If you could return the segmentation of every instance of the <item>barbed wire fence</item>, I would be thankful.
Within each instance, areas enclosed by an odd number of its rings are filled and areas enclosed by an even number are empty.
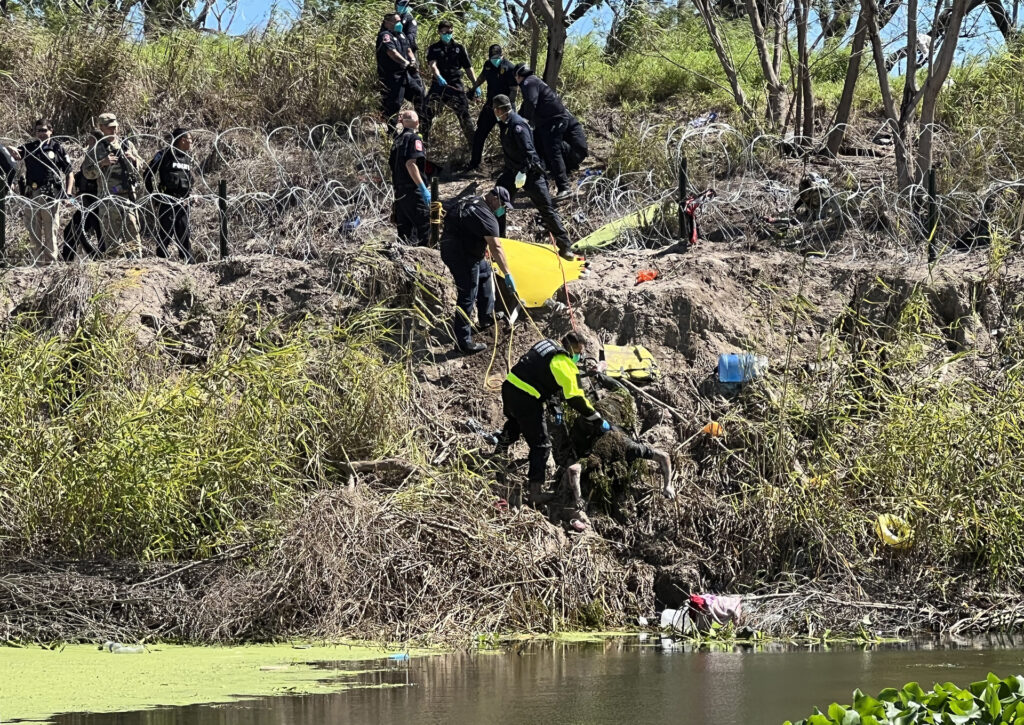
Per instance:
[[[697,197],[695,214],[703,243],[735,243],[754,249],[780,248],[855,258],[884,251],[901,263],[927,262],[929,244],[936,254],[991,243],[993,236],[1019,244],[1024,227],[1024,178],[994,129],[978,129],[970,140],[941,145],[935,194],[923,185],[900,190],[894,180],[891,143],[882,126],[857,144],[858,152],[833,159],[797,154],[801,139],[764,135],[749,138],[727,123],[650,124],[642,129],[639,142],[656,161],[650,170],[613,175],[579,172],[578,193],[559,209],[575,240],[614,220],[659,204],[662,211],[638,226],[623,228],[611,248],[667,247],[680,241],[677,180],[683,158],[687,163],[687,188]],[[306,260],[323,258],[339,245],[395,241],[395,231],[389,220],[393,196],[387,158],[390,141],[384,127],[373,117],[360,117],[345,125],[287,126],[267,131],[242,127],[220,130],[192,129],[195,180],[190,199],[193,253],[199,263],[221,257],[221,182],[227,186],[223,205],[230,254],[271,254]],[[113,202],[139,215],[145,257],[155,254],[158,227],[154,204],[161,196],[140,190],[137,201],[28,198],[13,188],[4,201],[6,215],[4,259],[9,266],[43,263],[24,220],[44,210],[58,210],[61,229]],[[154,129],[136,129],[126,135],[148,162],[168,141]],[[526,240],[545,242],[545,234],[529,211],[516,211],[511,222]],[[85,153],[84,140],[66,136],[60,139],[77,170]],[[93,256],[78,248],[65,255],[72,262]],[[500,154],[491,146],[494,177],[500,169]],[[802,191],[816,202],[795,210]],[[0,143],[16,147],[25,141],[1,136]],[[447,185],[441,199],[456,195]]]

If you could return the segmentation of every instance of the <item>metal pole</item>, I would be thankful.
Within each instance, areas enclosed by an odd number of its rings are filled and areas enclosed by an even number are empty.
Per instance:
[[[934,168],[930,168],[928,174],[928,210],[927,223],[928,245],[928,261],[933,263],[936,259],[936,240],[938,219],[937,214],[936,185],[936,177]]]
[[[439,243],[441,230],[441,217],[440,213],[435,211],[440,203],[439,194],[439,184],[438,179],[436,176],[431,179],[431,200],[432,202],[430,212],[430,246],[435,249],[439,247]]]
[[[225,258],[229,255],[228,236],[228,221],[227,198],[227,183],[225,179],[220,179],[218,187],[218,200],[220,227],[220,233],[219,237],[220,247],[220,258]]]
[[[678,199],[678,218],[680,239],[689,240],[690,236],[687,232],[686,225],[687,215],[685,210],[688,196],[688,161],[686,157],[682,157],[681,162],[679,176]]]

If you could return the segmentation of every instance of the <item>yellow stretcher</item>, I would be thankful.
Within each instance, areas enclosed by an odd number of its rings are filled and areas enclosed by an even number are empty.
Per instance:
[[[637,212],[624,216],[599,228],[589,235],[577,241],[573,246],[574,250],[584,252],[605,247],[613,243],[620,235],[629,230],[640,228],[654,224],[662,210],[663,203],[659,202]],[[674,213],[678,206],[674,201],[668,205],[667,213]]]
[[[631,346],[633,347],[605,345],[603,349],[604,359],[607,364],[607,374],[614,378],[626,378],[635,382],[649,382],[657,379],[660,373],[656,361],[651,352],[642,346]]]
[[[514,280],[517,292],[521,302],[527,308],[541,307],[565,283],[580,279],[585,263],[584,261],[569,261],[560,257],[554,247],[507,239],[500,240]],[[496,264],[493,264],[496,274],[503,276]]]

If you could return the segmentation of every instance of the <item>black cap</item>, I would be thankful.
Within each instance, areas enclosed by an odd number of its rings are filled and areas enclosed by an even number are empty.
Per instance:
[[[493,44],[489,47],[488,56],[489,59],[502,56],[503,52],[502,47],[498,44]]]
[[[495,186],[489,193],[494,194],[501,204],[507,208],[505,209],[514,209],[509,192],[504,186]]]
[[[492,100],[492,108],[512,108],[513,106],[511,99],[506,95],[500,94],[494,96]]]
[[[533,74],[533,70],[525,63],[520,63],[515,66],[514,71],[514,75],[527,77]]]

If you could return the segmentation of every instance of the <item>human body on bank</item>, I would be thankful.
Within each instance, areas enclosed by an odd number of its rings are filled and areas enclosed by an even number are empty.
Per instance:
[[[580,374],[577,364],[585,350],[585,343],[579,333],[571,332],[562,338],[561,344],[549,339],[542,340],[533,346],[512,368],[502,385],[503,410],[506,418],[496,452],[503,455],[522,436],[529,446],[528,481],[531,501],[537,502],[541,497],[551,445],[544,413],[546,404],[560,398],[596,430],[607,431],[611,428],[589,401],[579,385]]]

